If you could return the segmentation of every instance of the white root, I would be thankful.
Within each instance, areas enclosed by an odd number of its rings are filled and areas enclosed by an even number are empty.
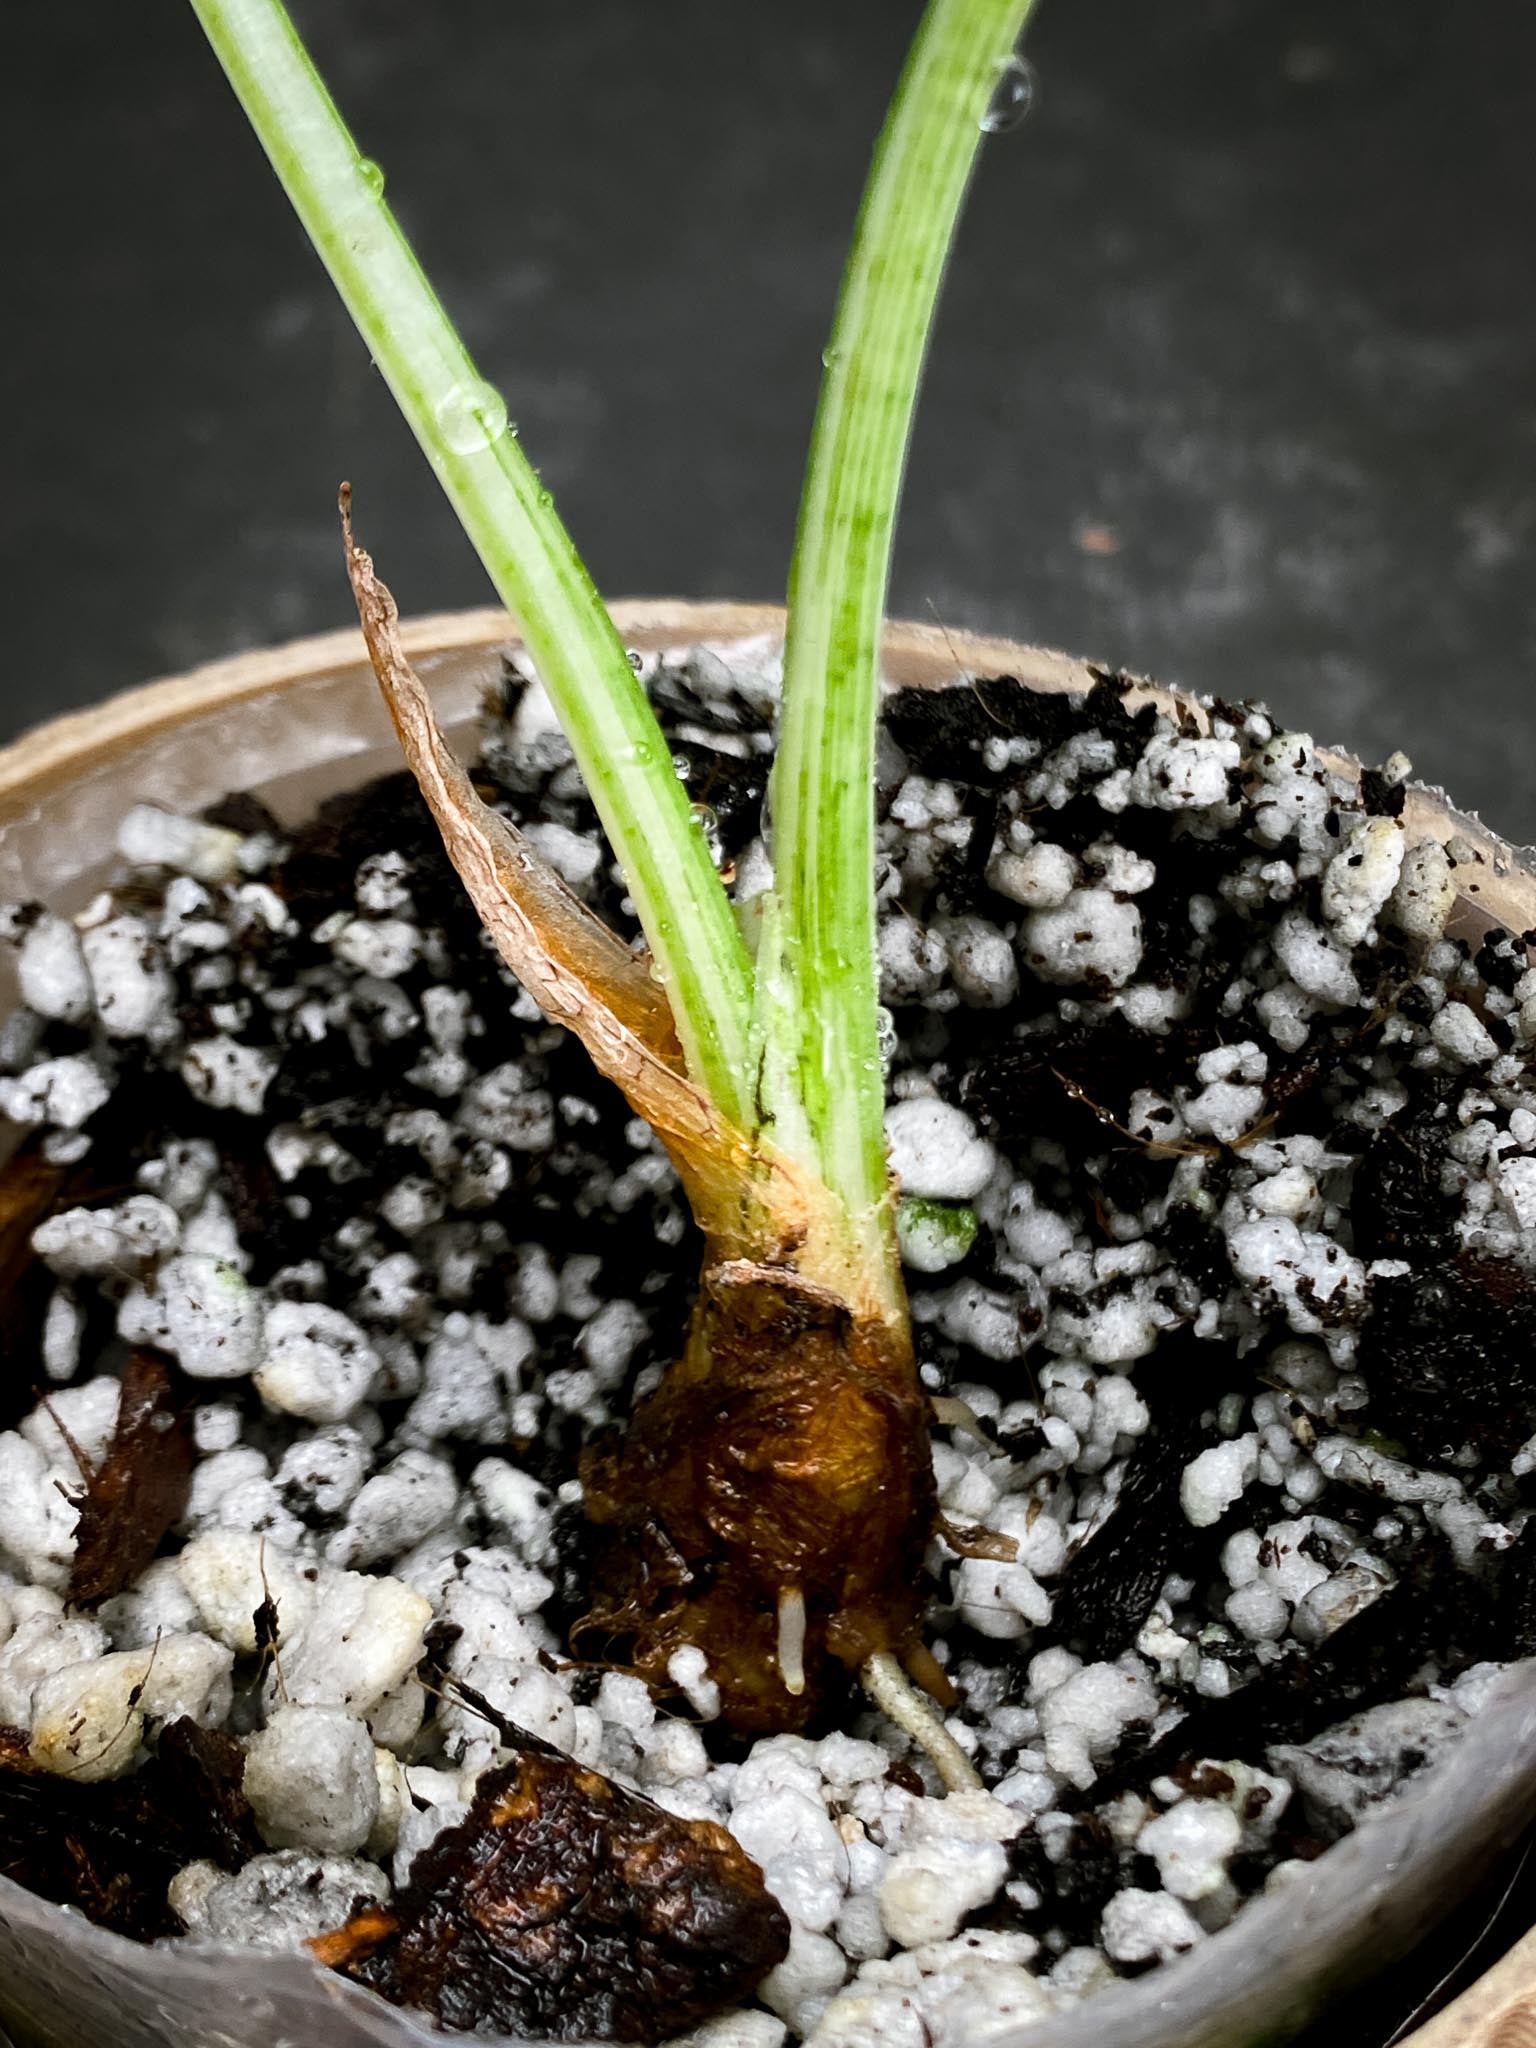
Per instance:
[[[781,1590],[778,1606],[778,1641],[777,1656],[781,1678],[786,1690],[793,1696],[800,1696],[805,1690],[804,1651],[806,1632],[806,1611],[803,1593],[797,1586]]]
[[[915,1743],[932,1762],[948,1792],[983,1790],[982,1781],[966,1753],[949,1733],[933,1706],[916,1690],[890,1652],[873,1653],[860,1668],[860,1681],[874,1705]]]

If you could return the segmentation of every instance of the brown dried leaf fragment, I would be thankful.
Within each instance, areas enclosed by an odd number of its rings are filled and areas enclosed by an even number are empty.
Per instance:
[[[509,2031],[568,2041],[661,2042],[739,2000],[788,1953],[789,1923],[763,1884],[759,1869],[725,1830],[714,1823],[683,1821],[562,1755],[530,1754],[482,1778],[469,1816],[419,1854],[392,1909],[370,1909],[310,1945],[321,1961],[454,2029]]]
[[[246,1754],[238,1740],[220,1730],[205,1728],[185,1715],[161,1730],[153,1763],[147,1767],[152,1794],[166,1815],[176,1817],[183,1828],[194,1827],[202,1842],[198,1854],[232,1873],[267,1848],[242,1788]]]
[[[232,1739],[201,1729],[184,1717],[162,1730],[158,1755],[130,1778],[89,1784],[34,1768],[23,1730],[0,1729],[0,1873],[45,1898],[73,1907],[92,1921],[136,1940],[149,1941],[182,1931],[165,1898],[169,1882],[186,1863],[206,1857],[233,1871],[264,1847],[240,1788],[243,1754]]]
[[[72,1171],[46,1160],[36,1142],[27,1142],[0,1165],[0,1315],[0,1427],[6,1427],[33,1405],[43,1318],[55,1282],[30,1245],[33,1231],[63,1200]]]
[[[666,995],[652,978],[648,960],[631,949],[583,904],[515,826],[482,800],[438,727],[428,693],[403,654],[396,603],[352,533],[349,486],[342,486],[341,507],[348,570],[369,655],[408,763],[442,834],[445,849],[502,958],[550,1019],[576,1033],[595,1063],[660,1136],[685,1183],[696,1220],[707,1235],[732,1248],[803,1236],[805,1198],[791,1169],[724,1117],[705,1091],[687,1076]]]
[[[152,1352],[135,1352],[124,1371],[116,1426],[105,1456],[88,1478],[80,1506],[76,1548],[68,1596],[77,1607],[91,1608],[124,1590],[152,1560],[164,1535],[186,1509],[195,1457],[190,1409],[178,1393],[169,1365]]]
[[[8,1296],[24,1268],[34,1262],[30,1241],[32,1232],[54,1206],[69,1176],[69,1169],[46,1160],[38,1146],[27,1143],[11,1155],[0,1168],[0,1296]]]

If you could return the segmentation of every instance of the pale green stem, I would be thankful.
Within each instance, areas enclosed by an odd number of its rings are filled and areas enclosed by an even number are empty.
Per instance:
[[[916,396],[943,271],[990,104],[1030,11],[1030,0],[930,0],[875,151],[837,308],[811,445],[791,574],[783,708],[770,799],[778,912],[779,956],[759,959],[759,1024],[765,1043],[765,1081],[782,1142],[799,1146],[847,1207],[867,1247],[881,1239],[890,1259],[882,1081],[877,1039],[874,777],[880,646],[893,534]]]
[[[191,0],[277,175],[530,650],[623,871],[672,1007],[690,1074],[734,1121],[749,1117],[752,968],[666,744],[618,635],[554,505],[507,424],[504,402],[482,379],[381,195],[382,178],[359,152],[280,0]]]

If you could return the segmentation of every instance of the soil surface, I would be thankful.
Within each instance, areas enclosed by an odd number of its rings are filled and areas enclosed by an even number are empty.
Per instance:
[[[988,1789],[941,1799],[928,1763],[852,1694],[800,1736],[732,1737],[703,1655],[681,1646],[658,1687],[570,1654],[593,1590],[581,1471],[679,1348],[700,1254],[665,1157],[488,950],[406,776],[336,799],[293,835],[243,797],[196,821],[135,813],[121,882],[71,924],[33,905],[6,913],[26,1003],[0,1035],[0,1107],[28,1130],[0,1188],[0,1255],[11,1291],[0,1485],[0,1797],[19,1817],[1,1868],[125,1931],[298,1943],[453,2022],[663,2038],[734,2007],[732,2045],[963,2044],[1002,2012],[1044,2015],[1199,1944],[1434,1762],[1507,1660],[1535,1650],[1536,1380],[1522,1339],[1536,1302],[1536,986],[1522,934],[1460,930],[1451,916],[1468,849],[1408,843],[1400,759],[1350,785],[1253,707],[1216,705],[1208,732],[1175,725],[1104,676],[1086,701],[1038,696],[1005,679],[889,700],[881,751],[880,940],[892,1159],[943,1522],[929,1553],[928,1641],[959,1697],[949,1723]],[[646,669],[684,778],[750,930],[767,868],[759,832],[776,672],[700,650]],[[632,936],[626,898],[541,691],[514,667],[487,722],[475,777],[600,914]],[[619,1843],[695,1905],[687,1926],[658,1927],[643,1896],[582,1895],[603,1926],[566,1947],[519,1933],[470,1987],[450,1955],[536,1913],[553,1827]],[[30,1847],[52,1800],[80,1846],[68,1868]],[[198,1772],[218,1827],[170,1826]],[[648,1957],[645,1995],[612,1981],[614,1956]],[[458,1931],[426,1922],[421,1858]]]

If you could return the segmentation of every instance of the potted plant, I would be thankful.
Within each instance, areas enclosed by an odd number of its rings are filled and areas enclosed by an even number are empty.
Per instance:
[[[815,1873],[795,1872],[802,1849],[774,1832],[801,1793],[770,1777],[762,1813],[732,1810],[796,1912],[787,1956],[786,1927],[752,1869],[712,1867],[693,1887],[688,1858],[740,1858],[700,1814],[640,1820],[628,1804],[621,1825],[641,1830],[647,1854],[680,1859],[668,1896],[706,1899],[738,1916],[723,1923],[752,1960],[740,1909],[753,1898],[779,1980],[770,1996],[782,2021],[814,2028],[824,2011],[829,2041],[947,2000],[943,2024],[992,2030],[1008,2020],[1005,1991],[1023,1998],[1032,1923],[1066,1924],[1060,1872],[1097,1858],[1114,1866],[1113,1897],[1133,1899],[1108,1952],[1129,1966],[1195,1947],[1232,1913],[1240,1890],[1226,1868],[1247,1829],[1269,1841],[1282,1781],[1225,1772],[1233,1722],[1194,1704],[1226,1697],[1221,1674],[1236,1664],[1263,1701],[1257,1737],[1304,1746],[1317,1732],[1295,1698],[1307,1690],[1336,1709],[1376,1697],[1354,1684],[1343,1651],[1372,1643],[1389,1703],[1407,1672],[1386,1654],[1380,1625],[1421,1549],[1428,1500],[1475,1587],[1472,1548],[1503,1549],[1515,1533],[1466,1480],[1423,1477],[1427,1406],[1445,1392],[1442,1325],[1422,1344],[1425,1377],[1395,1408],[1391,1445],[1350,1436],[1348,1386],[1373,1287],[1422,1336],[1425,1305],[1399,1284],[1413,1282],[1414,1233],[1445,1229],[1426,1192],[1376,1162],[1378,1254],[1358,1260],[1328,1218],[1324,1180],[1344,1162],[1332,1159],[1301,1099],[1341,1094],[1365,1142],[1412,1105],[1422,1177],[1443,1164],[1447,1102],[1390,1101],[1363,1023],[1362,948],[1399,1038],[1443,1076],[1481,1067],[1515,1044],[1520,989],[1514,953],[1487,940],[1483,982],[1501,999],[1480,1017],[1464,952],[1446,935],[1457,897],[1519,933],[1530,921],[1501,849],[1441,813],[1451,855],[1427,852],[1437,819],[1420,813],[1406,833],[1402,775],[1358,778],[1256,713],[1219,706],[1213,715],[1027,650],[959,649],[959,676],[983,677],[949,698],[898,700],[886,741],[901,746],[903,770],[877,772],[882,610],[893,512],[925,337],[953,222],[979,137],[1011,88],[1026,7],[1000,0],[935,0],[909,63],[878,153],[827,358],[784,637],[782,706],[769,788],[771,844],[750,825],[737,847],[721,831],[719,814],[701,825],[677,762],[763,794],[762,654],[739,644],[722,671],[663,660],[652,690],[673,696],[672,732],[657,723],[630,655],[648,672],[647,621],[621,631],[605,612],[511,432],[503,403],[477,377],[386,211],[373,167],[358,155],[280,9],[269,0],[199,0],[198,11],[322,253],[522,628],[538,688],[520,671],[500,771],[488,751],[481,770],[497,801],[487,802],[442,740],[412,649],[441,657],[436,635],[409,637],[348,524],[346,554],[374,672],[443,841],[506,965],[538,1010],[579,1038],[666,1151],[701,1234],[703,1274],[676,1355],[634,1389],[611,1306],[567,1287],[565,1316],[582,1323],[585,1364],[559,1395],[594,1427],[616,1419],[605,1390],[623,1385],[627,1423],[565,1468],[585,1511],[584,1608],[569,1639],[581,1661],[642,1681],[720,1726],[725,1770],[746,1770],[731,1742],[769,1736],[768,1755],[804,1760],[770,1739],[823,1726],[856,1680],[915,1744],[934,1776],[905,1775],[881,1800],[907,1817],[909,1803],[947,1787],[942,1816],[902,1833],[849,1791],[843,1845],[887,1856],[861,1915],[871,1964],[894,1939],[914,1955],[958,1945],[940,1959],[895,1962],[840,1998]],[[141,1239],[125,1249],[118,1216],[113,1261],[138,1259],[141,1271],[117,1301],[119,1332],[169,1354],[183,1377],[242,1378],[226,1368],[244,1351],[259,1399],[250,1449],[268,1464],[273,1430],[300,1511],[296,1555],[318,1554],[344,1579],[353,1567],[412,1553],[412,1577],[442,1594],[441,1620],[470,1510],[484,1527],[515,1524],[526,1464],[463,1474],[443,1446],[479,1439],[454,1405],[463,1385],[487,1378],[484,1318],[437,1328],[424,1380],[411,1381],[410,1345],[364,1346],[366,1371],[310,1260],[289,1256],[265,1281],[271,1301],[258,1339],[240,1294],[228,1235],[208,1218],[205,1186],[194,1249],[176,1234],[144,1254]],[[284,943],[327,947],[374,1007],[369,1065],[395,1075],[378,1048],[418,1031],[390,993],[433,949],[412,906],[430,859],[412,827],[411,855],[361,870],[396,849],[332,843],[357,813],[325,813],[326,913],[316,924],[298,910],[322,849],[301,832],[307,867],[261,842],[279,839],[284,820],[229,809],[209,819],[213,844],[141,820],[129,847],[151,866],[238,893],[241,943],[232,976],[212,972],[195,1019],[169,1016],[136,915],[114,899],[88,913],[80,947],[93,1006],[117,1054],[143,1038],[156,1058],[171,1046],[194,1098],[217,1118],[264,1110],[285,1061],[278,1048],[325,1044],[333,990],[312,960],[268,1007],[279,1018],[270,1052],[241,1036],[273,986],[267,931]],[[1528,1710],[1525,1687],[1506,1684],[1458,1747],[1435,1789],[1391,1810],[1272,1898],[1255,1901],[1208,1955],[1189,1955],[1157,1983],[1068,2011],[1096,1967],[1079,1943],[1054,1985],[1011,2010],[1037,2022],[1032,2039],[1064,2042],[1114,2015],[1125,2039],[1238,2039],[1304,2018],[1327,1974],[1359,1958],[1366,1930],[1354,1917],[1316,1929],[1319,1904],[1352,1891],[1407,1832],[1433,1824],[1443,1843],[1435,1887],[1404,1883],[1377,1922],[1377,1939],[1403,1941],[1428,1913],[1447,1874],[1486,1853],[1497,1832],[1487,1824],[1495,1803],[1506,1829],[1536,1797],[1513,1765],[1486,1783],[1488,1756]],[[113,1653],[141,1660],[89,1699],[61,1665],[33,1714],[24,1765],[26,1797],[37,1797],[39,1766],[59,1777],[114,1782],[160,1725],[174,1723],[153,1688],[167,1685],[167,1642],[221,1631],[231,1654],[259,1658],[263,1707],[242,1768],[268,1843],[351,1849],[356,1813],[341,1828],[327,1803],[358,1741],[312,1669],[346,1600],[368,1594],[323,1581],[326,1600],[278,1582],[287,1568],[275,1532],[238,1554],[205,1534],[197,1568],[177,1565],[181,1621],[196,1621]],[[456,2023],[592,2029],[610,1987],[560,1978],[564,2005],[517,1949],[517,1988],[428,1965],[443,1943],[438,1913],[460,1946],[472,1938],[483,1978],[501,1951],[484,1946],[525,1892],[485,1891],[478,1878],[515,1829],[521,1855],[560,1801],[629,1798],[576,1785],[537,1727],[522,1724],[539,1700],[558,1730],[557,1755],[601,1739],[576,1713],[599,1708],[548,1682],[548,1645],[509,1712],[448,1657],[441,1721],[482,1767],[469,1813],[439,1828],[394,1903],[353,1901],[315,1952],[337,1970]],[[404,1079],[419,1095],[469,1087],[482,1151],[449,1160],[455,1210],[494,1209],[515,1122],[548,1094],[498,1069],[478,1070],[462,1050],[485,1002],[438,978],[432,1053]],[[162,794],[153,757],[186,779],[176,802],[207,802],[208,740],[248,732],[261,687],[318,664],[303,701],[355,700],[357,674],[326,675],[334,655],[304,652],[289,669],[219,679],[217,708],[194,717],[160,694],[125,716],[135,739],[136,794]],[[354,1414],[361,1391],[411,1403],[370,1522],[350,1497],[339,1527],[323,1528],[320,1481],[300,1471],[318,1430],[337,1430]],[[260,1183],[288,1217],[279,1235],[316,1216],[317,1176],[344,1190],[367,1168],[335,1135],[325,1092],[340,1084],[309,1061],[310,1093],[282,1081],[282,1134],[264,1150],[302,1191]],[[906,964],[887,962],[887,987],[907,1010],[945,996],[898,1042],[896,1154],[906,1178],[900,1206],[888,1162],[881,1021],[878,1007],[875,790],[883,790],[887,895],[910,921],[912,903],[939,906]],[[324,1978],[302,1960],[239,1966],[251,2024],[271,2032],[332,2000],[358,2038],[411,2038],[412,2022],[394,2017],[342,1977]],[[1041,1240],[1073,1223],[1008,1170],[1008,1153],[1022,1148],[1053,1187],[1098,1133],[1115,1170],[1094,1184],[1093,1219],[1106,1256],[1064,1271],[1053,1303]],[[539,687],[562,722],[622,882],[558,819],[507,815],[539,759]],[[1160,1262],[1128,1247],[1218,1223],[1222,1202],[1238,1202],[1221,1227],[1242,1297],[1227,1305],[1193,1254],[1159,1286],[1144,1286]],[[1179,1631],[1196,1582],[1171,1595],[1190,1530],[1218,1529],[1230,1601],[1215,1634]],[[420,1297],[410,1252],[379,1255],[361,1210],[339,1232],[375,1309],[385,1288],[428,1330],[437,1309]],[[50,1089],[90,1088],[81,1070],[46,1076],[38,1045],[21,1047],[10,1105],[57,1127],[45,1143],[43,1164],[68,1171],[87,1157],[53,1116]],[[85,1021],[57,977],[75,970],[58,924],[22,919],[23,986],[63,1028]],[[78,1595],[79,1528],[108,1515],[106,1474],[131,1456],[122,1414],[80,1455],[85,1520],[72,1533],[64,1590]],[[1360,1461],[1373,1496],[1400,1510],[1364,1555],[1364,1525],[1301,1512],[1341,1479],[1342,1460]],[[86,1935],[96,1968],[110,1952],[129,1980],[188,1987],[179,2025],[204,2028],[209,1963],[196,1949],[147,1971]],[[1207,987],[1181,973],[1166,937],[1161,965],[1141,974],[1160,859]],[[438,1195],[418,1171],[371,1191],[397,1239],[412,1239],[444,1222]],[[1187,1389],[1164,1395],[1156,1419],[1116,1368],[1155,1355],[1169,1332],[1195,1333],[1176,1353]],[[102,801],[100,780],[82,792],[69,734],[11,764],[27,799],[62,777],[78,803]],[[1247,1371],[1213,1377],[1215,1340],[1249,1349],[1288,1328],[1277,1388],[1257,1396]],[[222,1880],[207,1856],[188,1860],[175,1907],[189,1927],[229,1932],[209,1903]],[[1283,1539],[1233,1525],[1228,1513],[1252,1484],[1268,1484],[1295,1510]],[[942,1609],[971,1635],[947,1641],[948,1675],[929,1643],[934,1545],[961,1565]],[[919,1298],[929,1343],[914,1344],[906,1276],[960,1268],[981,1232],[993,1248],[986,1278],[961,1273]],[[966,1527],[957,1510],[1000,1457],[1011,1467],[1005,1497],[1018,1512]],[[1284,1969],[1242,1974],[1256,1942],[1303,1924],[1314,1929]],[[67,1282],[92,1276],[85,1223],[42,1239]],[[945,1726],[956,1678],[979,1699],[1025,1718],[993,1719],[985,1740],[962,1719]],[[1050,1620],[1049,1669],[983,1655],[986,1643],[1021,1643]],[[1225,955],[1227,911],[1242,925],[1250,950],[1265,933],[1267,983]],[[1125,1057],[1118,1032],[1178,1048],[1140,1075],[1109,1071]],[[1047,1011],[1012,1017],[1021,960],[1035,986],[1066,991]],[[641,2038],[645,1986],[622,1985],[615,2038]],[[989,1983],[978,1986],[958,1929],[967,1911],[1002,1915],[973,1940]],[[930,642],[898,635],[889,656],[934,681]],[[1037,1393],[1017,1371],[1038,1332],[1056,1354]],[[715,637],[708,619],[651,627],[661,646]],[[937,1420],[949,1433],[945,1516],[928,1451]],[[650,1710],[621,1684],[605,1696],[617,1729]],[[1191,1819],[1206,1831],[1193,1890],[1177,1841]],[[417,1656],[366,1709],[385,1718],[427,1645],[417,1622]],[[1133,1876],[1132,1858],[1168,1863],[1162,1906]],[[965,1741],[980,1746],[994,1787],[1014,1758],[1012,1801],[986,1791]],[[444,1493],[443,1521],[403,1539],[424,1494]],[[42,1933],[45,1915],[18,1904],[8,1927],[20,1945]],[[1287,1060],[1271,1061],[1257,1041],[1224,1030],[1259,1018]],[[1095,811],[1054,836],[1030,821],[1077,805]],[[1116,834],[1111,821],[1129,806],[1167,837]],[[1087,691],[1087,705],[1030,708],[1030,691]],[[358,868],[356,905],[345,910],[336,893],[336,861]],[[45,1402],[18,1440],[39,1457],[52,1411]],[[1142,1754],[1118,1757],[1117,1736],[1135,1723],[1152,1723]],[[634,915],[649,957],[592,909]],[[417,1121],[389,1127],[391,1146],[436,1142]],[[1063,1581],[1054,1616],[1025,1560]],[[408,1635],[408,1597],[369,1627]],[[1512,1612],[1517,1588],[1507,1565],[1487,1597]],[[605,1112],[571,1092],[562,1115],[600,1123]],[[1187,862],[1197,850],[1218,892],[1192,889]],[[308,1771],[320,1788],[296,1819],[294,1787]],[[189,1719],[221,1717],[210,1681]],[[629,1942],[651,1956],[659,1931],[648,1920]],[[172,1230],[158,1211],[135,1212],[131,1227]],[[200,1411],[196,1425],[213,1444],[228,1424]],[[544,756],[543,795],[557,782],[565,758]],[[483,645],[486,631],[473,621],[447,637]],[[1486,1780],[1475,1811],[1463,1797],[1474,1771]],[[739,861],[734,909],[718,876]],[[402,1764],[393,1797],[421,1796]],[[208,920],[182,887],[183,923]],[[564,1926],[576,1907],[562,1892],[552,1923]],[[1504,1193],[1517,1230],[1520,1175]],[[777,2039],[781,2024],[764,2013],[756,2035]],[[1198,1567],[1199,1603],[1210,1596],[1208,1559]],[[165,1417],[171,1435],[176,1385],[166,1378]],[[171,1188],[167,1154],[148,1186]],[[682,1997],[679,2024],[710,2001]],[[1518,1076],[1505,1072],[1488,1083],[1518,1093]],[[1112,1819],[1073,1810],[1118,1802]],[[1131,1440],[1147,1436],[1154,1455],[1137,1459]],[[673,2009],[658,1996],[651,2033]],[[967,1458],[958,1441],[980,1441],[984,1455]],[[1446,1605],[1445,1579],[1434,1581],[1437,1614]],[[1055,1815],[1051,1827],[1025,1825],[1032,1813]],[[132,1585],[113,1586],[112,1599],[134,1598]]]

